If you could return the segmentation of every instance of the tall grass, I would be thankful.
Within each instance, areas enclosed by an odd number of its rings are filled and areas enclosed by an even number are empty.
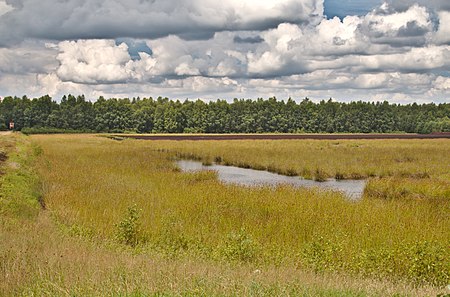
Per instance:
[[[193,257],[222,262],[232,261],[249,262],[259,266],[276,265],[281,267],[293,265],[299,268],[320,272],[334,271],[393,280],[407,280],[413,283],[443,286],[449,282],[450,258],[448,247],[450,242],[449,197],[438,197],[440,202],[435,204],[435,199],[364,199],[360,202],[350,202],[339,193],[286,187],[270,188],[249,188],[220,184],[213,172],[179,173],[172,160],[176,151],[190,152],[200,156],[206,151],[225,160],[232,155],[237,160],[239,152],[244,151],[242,159],[251,158],[251,149],[262,155],[261,160],[268,161],[271,154],[273,164],[287,164],[285,149],[290,152],[298,150],[307,163],[328,172],[336,171],[360,174],[381,167],[392,171],[396,177],[399,172],[415,174],[431,168],[429,175],[441,177],[443,185],[447,187],[445,156],[447,149],[438,141],[409,143],[413,150],[399,142],[399,152],[395,152],[395,141],[371,146],[369,142],[344,144],[340,155],[333,150],[338,145],[333,142],[314,143],[242,142],[233,150],[226,143],[214,142],[179,143],[175,142],[151,142],[127,140],[121,142],[88,136],[37,136],[33,138],[43,149],[40,171],[47,206],[60,222],[79,233],[93,234],[104,239],[112,239],[117,231],[115,226],[123,220],[128,208],[135,204],[140,210],[140,227],[144,244],[141,248],[161,252],[171,257]],[[416,160],[395,171],[392,162],[410,155]],[[312,151],[320,147],[335,152],[326,160]],[[364,160],[358,168],[349,159]],[[346,169],[345,160],[349,161],[350,169]],[[277,144],[279,154],[273,154]],[[359,153],[358,148],[364,148],[364,153]]]
[[[338,176],[342,179],[397,176],[402,177],[425,178],[431,176],[447,175],[447,182],[450,177],[449,168],[450,160],[449,151],[450,141],[446,139],[436,140],[333,140],[328,141],[320,140],[284,140],[272,141],[268,140],[252,141],[245,140],[241,141],[164,141],[154,142],[152,146],[176,152],[183,157],[195,157],[202,160],[217,161],[222,164],[266,170],[289,175],[299,175],[313,179],[317,170],[327,177],[331,178]]]
[[[135,226],[139,207],[146,205],[144,200],[154,201],[152,194],[160,181],[143,184],[127,180],[132,174],[125,162],[129,157],[138,174],[151,174],[151,180],[160,173],[167,173],[161,179],[161,183],[171,184],[164,177],[178,176],[179,180],[168,189],[172,189],[179,185],[194,188],[205,182],[211,182],[215,188],[214,173],[184,174],[172,172],[172,166],[164,159],[159,162],[158,158],[140,159],[148,153],[140,154],[141,150],[150,151],[151,147],[133,149],[134,145],[122,147],[117,144],[87,137],[38,138],[44,149],[40,157],[39,172],[44,175],[43,187],[48,204],[45,211],[37,202],[40,196],[40,190],[29,192],[40,181],[33,168],[34,159],[39,150],[29,144],[29,139],[15,135],[11,138],[0,137],[0,149],[6,151],[10,159],[0,163],[4,175],[0,179],[0,194],[3,201],[12,200],[34,210],[32,216],[24,216],[19,212],[11,211],[12,204],[2,204],[2,214],[0,218],[0,296],[220,296],[393,296],[432,296],[446,291],[428,286],[412,287],[402,282],[393,283],[385,280],[361,279],[338,274],[315,274],[298,268],[295,262],[283,266],[263,265],[256,263],[263,247],[257,242],[258,236],[246,227],[237,228],[236,222],[230,222],[232,231],[224,239],[224,244],[219,251],[232,265],[213,260],[203,260],[188,253],[187,257],[163,258],[160,252],[145,252],[142,246],[131,249],[124,245],[108,240],[114,231],[121,230],[126,234],[129,226]],[[163,228],[166,251],[180,235],[175,230],[183,230],[186,226],[180,225],[178,220],[173,218],[161,225],[172,227]],[[130,191],[134,190],[132,197],[137,197],[140,204],[135,207],[112,180]],[[147,162],[156,162],[146,167],[150,172],[140,169],[142,164],[135,163],[133,156],[137,152],[137,159]],[[101,224],[101,218],[113,213],[114,226]],[[101,194],[98,201],[96,196],[109,186],[112,187],[109,199]],[[71,193],[73,199],[86,203],[87,210],[81,203],[70,204],[66,193]],[[72,225],[61,225],[61,218],[74,220]],[[91,159],[92,167],[86,158],[109,156],[104,160]],[[84,211],[91,214],[91,218],[80,216]],[[151,209],[145,208],[147,215],[155,211],[156,207]],[[103,204],[103,209],[94,209],[98,202]],[[192,211],[193,206],[187,202],[177,208],[189,206]],[[69,168],[78,172],[64,171],[53,171]],[[242,189],[232,188],[240,196]],[[127,157],[116,153],[125,153],[131,148]],[[148,224],[140,226],[148,229],[154,229]],[[93,240],[85,240],[85,236],[94,236]],[[75,192],[84,189],[85,196]],[[232,209],[230,205],[224,204],[224,208]],[[305,252],[310,251],[313,246],[309,245]],[[217,188],[208,194],[217,193]],[[92,232],[83,225],[92,227]],[[78,176],[78,180],[67,180]],[[103,232],[104,227],[110,231]],[[88,182],[92,177],[93,183]]]

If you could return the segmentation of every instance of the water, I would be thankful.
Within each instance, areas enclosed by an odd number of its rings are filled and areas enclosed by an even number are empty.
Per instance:
[[[366,184],[366,180],[341,180],[329,179],[323,182],[319,182],[311,180],[304,179],[300,177],[291,177],[265,171],[251,169],[247,169],[231,166],[226,166],[214,164],[209,166],[205,166],[201,162],[188,160],[180,160],[176,163],[183,172],[190,172],[204,170],[212,170],[217,172],[218,178],[221,182],[249,186],[255,186],[270,185],[274,186],[284,184],[291,185],[297,187],[314,187],[326,190],[333,190],[342,192],[351,199],[356,200],[361,199]]]

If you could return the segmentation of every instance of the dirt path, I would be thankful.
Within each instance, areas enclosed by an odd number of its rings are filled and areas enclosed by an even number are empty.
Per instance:
[[[448,133],[418,134],[220,134],[222,135],[215,134],[193,135],[179,135],[181,134],[173,135],[168,134],[164,135],[114,135],[113,137],[123,138],[121,137],[145,140],[192,140],[196,141],[201,140],[297,140],[306,139],[329,140],[360,139],[450,139],[450,132]]]

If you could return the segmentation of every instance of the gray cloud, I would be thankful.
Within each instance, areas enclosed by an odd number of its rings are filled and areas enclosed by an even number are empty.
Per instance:
[[[74,93],[83,93],[94,98],[101,96],[167,96],[175,98],[204,98],[265,97],[324,98],[380,100],[391,99],[395,102],[450,100],[450,26],[450,12],[439,6],[440,12],[418,5],[383,5],[365,15],[328,19],[311,15],[320,15],[322,1],[245,1],[232,0],[219,4],[211,0],[179,1],[157,1],[132,0],[125,4],[118,1],[80,0],[75,8],[72,0],[54,3],[56,12],[50,12],[39,24],[37,15],[31,18],[29,23],[19,22],[32,14],[29,5],[38,5],[36,0],[16,0],[7,2],[17,8],[0,15],[0,42],[6,43],[8,38],[17,41],[23,38],[27,41],[0,50],[0,95],[26,93],[30,95]],[[50,7],[50,0],[44,0],[41,7],[35,7],[33,13],[41,13]],[[33,41],[30,37],[48,41]],[[270,12],[263,8],[271,6]]]
[[[437,11],[444,10],[449,10],[450,12],[450,1],[446,0],[388,0],[387,2],[389,3],[392,8],[398,11],[403,11],[408,10],[408,8],[415,4],[419,4],[421,5]]]
[[[45,48],[43,42],[24,42],[19,47],[9,48],[0,48],[0,74],[4,75],[9,74],[19,75],[29,73],[46,73],[57,68],[58,64],[55,58],[57,51],[51,48]]]
[[[231,30],[262,30],[276,26],[283,22],[292,22],[296,23],[309,22],[322,17],[323,9],[323,0],[307,0],[249,1],[227,0],[223,1],[207,0],[75,0],[60,1],[45,0],[8,0],[8,4],[14,8],[0,17],[0,47],[28,38],[60,40],[73,39],[112,39],[121,37],[144,38],[157,38],[173,34],[183,36],[189,39],[199,39],[205,38],[218,31]]]
[[[411,6],[407,9],[399,12],[389,5],[383,4],[380,8],[373,11],[365,16],[360,28],[361,32],[369,37],[372,43],[385,44],[395,47],[401,47],[412,46],[419,47],[424,46],[427,42],[428,35],[433,31],[434,27],[431,15],[428,10],[424,7],[416,5]]]
[[[234,40],[235,43],[248,43],[255,44],[260,43],[264,41],[260,36],[253,36],[247,37],[235,36],[233,40]]]

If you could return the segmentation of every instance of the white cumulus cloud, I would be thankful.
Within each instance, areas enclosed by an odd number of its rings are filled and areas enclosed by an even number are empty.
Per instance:
[[[57,71],[58,76],[65,81],[72,81],[78,83],[102,83],[120,82],[126,80],[129,76],[127,64],[131,59],[127,50],[128,48],[126,44],[115,45],[114,40],[81,40],[77,41],[65,41],[58,44],[60,52],[57,57],[61,64]]]
[[[0,95],[25,93],[42,94],[84,93],[89,96],[166,96],[178,98],[201,98],[268,97],[327,98],[332,97],[342,100],[363,99],[367,100],[424,101],[450,102],[449,78],[450,68],[450,12],[445,1],[431,0],[429,5],[424,1],[388,1],[365,15],[328,19],[322,16],[323,0],[238,1],[188,0],[175,1],[171,0],[103,0],[68,0],[64,1],[8,0],[8,10],[5,14],[0,0],[0,44],[8,46],[0,49]]]

